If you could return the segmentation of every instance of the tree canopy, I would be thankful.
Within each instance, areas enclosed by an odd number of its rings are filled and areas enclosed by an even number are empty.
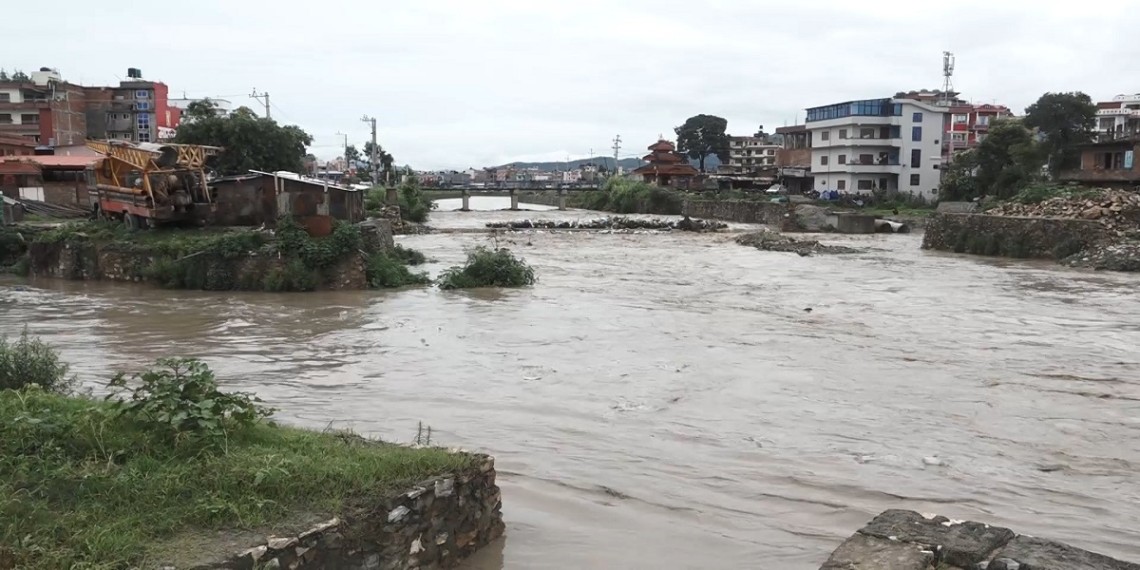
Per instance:
[[[380,170],[380,180],[388,180],[395,177],[393,170],[394,159],[392,155],[384,150],[381,145],[377,145],[377,155],[379,160]],[[366,165],[366,172],[370,178],[372,171],[371,157],[372,155],[373,143],[369,141],[364,144],[359,161]]]
[[[961,153],[955,156],[946,173],[941,189],[942,198],[949,200],[969,200],[989,195],[1002,199],[1012,198],[1022,189],[1036,180],[1040,175],[1046,149],[1036,142],[1033,135],[1018,119],[998,119],[993,122],[986,137],[972,150]]]
[[[1026,109],[1025,126],[1031,129],[1037,129],[1044,137],[1044,147],[1047,154],[1049,168],[1054,174],[1060,170],[1079,166],[1077,146],[1090,140],[1095,127],[1096,107],[1087,94],[1080,92],[1046,93]]]
[[[303,172],[306,148],[312,143],[312,137],[295,125],[280,125],[272,119],[259,117],[248,107],[240,107],[227,116],[220,115],[215,104],[207,100],[192,103],[187,109],[173,141],[180,144],[194,144],[219,146],[225,149],[213,165],[221,174],[242,174],[250,170]]]
[[[715,155],[722,161],[726,162],[729,158],[729,137],[726,133],[727,125],[727,119],[711,115],[700,114],[689,118],[683,125],[675,128],[677,140],[678,151],[692,159],[697,160],[701,171],[705,172],[705,161],[708,156]]]

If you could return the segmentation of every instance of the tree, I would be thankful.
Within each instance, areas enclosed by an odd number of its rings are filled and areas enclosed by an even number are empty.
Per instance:
[[[18,82],[27,82],[31,80],[29,76],[24,72],[20,70],[15,70],[11,77],[11,81]]]
[[[975,185],[971,198],[983,195],[990,195],[1002,199],[1008,199],[1033,182],[1040,176],[1045,150],[1035,140],[1033,134],[1017,119],[999,119],[992,124],[986,137],[971,154],[975,167]]]
[[[0,82],[6,82],[10,81],[10,78],[5,69],[0,69]]]
[[[242,174],[250,170],[303,172],[306,148],[312,143],[312,137],[295,125],[282,126],[272,119],[259,117],[247,107],[240,107],[227,116],[220,116],[216,111],[216,105],[208,100],[193,103],[188,107],[176,134],[174,142],[181,144],[195,144],[224,147],[225,151],[216,159],[215,166],[221,174]]]
[[[356,164],[362,161],[361,153],[354,145],[348,145],[345,150],[345,160],[347,167],[351,169]]]
[[[729,138],[726,133],[727,125],[726,119],[710,115],[701,114],[690,118],[680,127],[675,128],[675,132],[678,138],[678,151],[692,159],[699,161],[700,170],[704,173],[706,158],[711,155],[715,155],[723,162],[727,162],[729,158]]]
[[[377,155],[379,159],[380,167],[380,180],[372,182],[378,183],[382,180],[387,180],[393,177],[394,173],[392,171],[394,159],[391,154],[385,151],[382,146],[377,145]],[[366,165],[367,172],[371,177],[372,169],[371,159],[372,155],[373,143],[369,141],[364,144],[361,161]]]
[[[1037,129],[1044,137],[1044,147],[1047,153],[1049,169],[1054,174],[1063,169],[1076,167],[1080,164],[1077,146],[1091,140],[1093,130],[1095,126],[1096,107],[1087,94],[1079,92],[1046,93],[1026,109],[1025,126],[1031,129]]]

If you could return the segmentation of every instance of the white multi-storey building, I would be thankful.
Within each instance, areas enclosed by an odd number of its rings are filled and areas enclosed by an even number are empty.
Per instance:
[[[1140,134],[1140,93],[1128,95],[1117,95],[1112,101],[1097,103],[1097,130],[1103,135],[1109,135],[1115,137],[1128,137]]]
[[[936,197],[939,184],[943,131],[948,108],[908,99],[886,98],[848,102],[807,109],[806,126],[810,133],[812,154],[811,169],[817,191],[868,194],[878,190],[916,194],[931,198]]]

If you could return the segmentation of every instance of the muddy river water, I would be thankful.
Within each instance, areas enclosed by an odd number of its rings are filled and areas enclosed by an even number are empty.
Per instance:
[[[843,539],[884,508],[904,508],[1002,525],[1130,560],[1140,560],[1140,277],[1076,271],[1049,265],[921,252],[919,236],[831,237],[832,242],[874,249],[864,255],[801,257],[737,247],[729,235],[579,233],[513,234],[496,238],[534,264],[540,280],[533,289],[444,293],[436,289],[308,294],[214,294],[105,283],[0,280],[0,332],[17,332],[24,326],[57,346],[89,383],[171,354],[203,357],[234,388],[256,391],[290,421],[322,427],[332,423],[391,440],[412,440],[419,422],[433,426],[433,441],[496,455],[508,535],[467,564],[469,569],[594,568],[816,568]],[[400,238],[432,258],[431,273],[462,261],[464,247],[492,241],[487,234],[449,233]],[[587,217],[587,213],[440,212],[431,221],[437,227],[479,227],[490,219]]]

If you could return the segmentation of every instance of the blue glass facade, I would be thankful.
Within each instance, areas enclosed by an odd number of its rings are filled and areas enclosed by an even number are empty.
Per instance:
[[[879,117],[902,116],[902,104],[894,103],[888,98],[847,102],[843,103],[807,109],[806,122],[820,121],[855,116],[868,116]]]

